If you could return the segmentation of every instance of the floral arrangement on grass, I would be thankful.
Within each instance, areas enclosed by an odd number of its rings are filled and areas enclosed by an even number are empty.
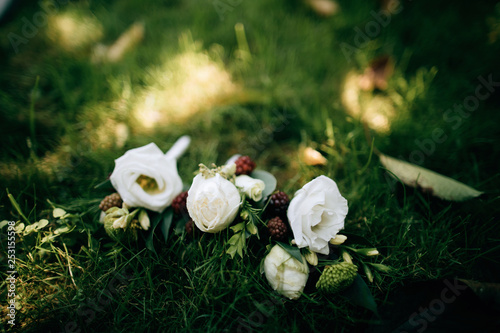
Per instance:
[[[189,145],[190,137],[181,137],[165,155],[154,143],[125,152],[122,157],[118,158],[110,180],[116,192],[104,198],[100,205],[102,212],[101,219],[109,236],[127,245],[138,240],[139,233],[143,235],[147,249],[155,251],[153,242],[155,230],[159,225],[166,241],[174,221],[177,228],[191,236],[197,233],[219,233],[229,228],[225,242],[226,255],[237,261],[249,252],[248,244],[254,241],[264,243],[267,249],[261,263],[261,270],[272,288],[287,298],[295,300],[301,297],[305,287],[313,274],[316,278],[315,285],[318,291],[323,294],[341,293],[356,304],[376,311],[376,306],[367,285],[357,272],[361,266],[368,281],[373,282],[374,275],[371,268],[384,272],[389,267],[372,262],[370,258],[379,254],[376,248],[359,246],[359,242],[348,246],[346,233],[341,234],[348,211],[348,202],[342,195],[335,181],[324,175],[314,178],[295,193],[291,199],[285,192],[277,190],[277,179],[267,171],[256,169],[256,163],[248,156],[234,155],[222,166],[200,164],[199,168],[190,185],[184,187],[177,171],[176,162]],[[354,239],[362,239],[354,235]]]

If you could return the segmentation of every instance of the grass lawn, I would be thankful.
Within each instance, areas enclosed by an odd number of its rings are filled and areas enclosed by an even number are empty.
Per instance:
[[[166,331],[241,332],[253,331],[390,332],[420,310],[409,301],[401,309],[402,315],[395,320],[397,299],[415,299],[429,284],[457,278],[487,283],[500,283],[500,144],[500,3],[493,1],[396,1],[380,16],[383,1],[339,0],[336,14],[324,17],[300,0],[243,0],[197,1],[193,0],[56,1],[24,1],[11,9],[0,25],[0,206],[0,219],[29,225],[47,218],[48,228],[16,237],[16,326],[8,325],[7,260],[7,226],[0,229],[0,317],[1,331],[52,332],[103,332]],[[185,232],[171,232],[167,241],[157,232],[156,254],[144,248],[144,241],[124,247],[111,240],[99,222],[99,202],[112,191],[109,185],[99,186],[114,169],[114,160],[128,150],[154,142],[165,152],[181,135],[191,135],[191,146],[178,162],[179,175],[188,186],[199,164],[222,164],[235,153],[250,155],[260,168],[275,174],[279,188],[290,195],[316,176],[326,175],[336,181],[350,208],[345,223],[345,234],[361,237],[378,249],[381,255],[367,260],[392,267],[388,272],[373,272],[373,282],[359,269],[379,307],[381,317],[336,295],[321,295],[310,285],[299,300],[291,301],[274,292],[258,269],[266,247],[254,239],[247,257],[232,260],[225,252],[225,241],[232,231],[188,237]],[[480,197],[461,202],[446,201],[392,179],[373,150],[425,167],[484,192]],[[494,332],[491,315],[498,315],[498,301],[471,300],[492,311],[477,317],[472,311],[448,321],[465,323],[458,329],[434,327],[427,332]],[[360,77],[375,59],[387,56],[394,69],[377,89],[363,89]],[[302,157],[305,146],[317,149],[329,162],[313,167]],[[50,242],[43,238],[62,225],[69,227]],[[62,221],[52,215],[56,207],[73,214]],[[129,50],[117,51],[120,35],[130,43]],[[414,332],[435,322],[429,319],[411,327]]]

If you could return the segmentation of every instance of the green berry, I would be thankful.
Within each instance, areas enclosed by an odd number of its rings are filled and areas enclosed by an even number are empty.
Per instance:
[[[344,262],[330,266],[326,266],[315,287],[320,291],[324,293],[336,293],[341,291],[345,289],[350,286],[353,282],[357,274],[357,266],[351,263],[345,262]]]

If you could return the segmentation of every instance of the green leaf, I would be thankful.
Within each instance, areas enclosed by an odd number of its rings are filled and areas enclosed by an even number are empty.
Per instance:
[[[41,219],[40,221],[36,223],[36,229],[39,230],[43,228],[49,224],[49,221],[46,219]]]
[[[234,257],[237,251],[237,246],[233,245],[231,245],[226,252],[228,254],[231,256],[231,259],[234,259]]]
[[[52,242],[57,236],[58,235],[50,235],[43,237],[41,240],[41,244],[48,242]]]
[[[25,222],[29,223],[29,221],[25,215],[23,213],[19,205],[15,199],[12,194],[8,193],[8,197],[12,205],[16,210],[21,217],[25,220]]]
[[[181,235],[186,228],[186,223],[187,223],[185,219],[181,219],[177,221],[175,225],[174,230],[175,235]]]
[[[21,222],[22,223],[17,224],[15,228],[16,233],[18,234],[22,232],[25,228],[25,224]]]
[[[303,262],[303,259],[299,248],[297,247],[292,246],[285,243],[279,242],[276,243],[280,246],[294,258],[298,260],[299,262]]]
[[[407,162],[383,154],[379,154],[380,161],[384,167],[388,170],[403,183],[412,187],[419,188],[426,192],[428,192],[435,196],[448,201],[462,201],[474,198],[479,196],[484,193],[453,179],[439,174],[435,172]]]
[[[362,278],[358,274],[354,280],[351,286],[350,286],[339,294],[346,298],[350,301],[350,302],[354,304],[365,308],[377,314],[377,306],[372,294],[368,287]]]
[[[237,245],[239,242],[239,238],[241,237],[241,233],[237,233],[235,234],[229,239],[228,244],[233,245]]]
[[[145,240],[146,246],[147,249],[155,253],[156,255],[156,250],[155,250],[153,242],[154,234],[156,228],[159,223],[161,222],[162,218],[162,214],[157,214],[153,220],[152,218],[152,222],[151,226],[150,231]]]
[[[277,182],[276,178],[270,173],[266,171],[262,170],[255,170],[249,175],[253,178],[262,180],[265,184],[265,187],[263,191],[262,196],[263,199],[273,193],[276,188]]]
[[[9,221],[5,220],[4,220],[0,222],[0,229],[1,229],[7,225],[8,225]]]
[[[60,208],[56,208],[53,210],[53,214],[54,218],[65,218],[63,217],[67,214],[66,211]]]
[[[163,215],[162,221],[160,227],[164,237],[166,243],[167,241],[172,223],[173,219],[173,211],[171,208],[167,208],[162,215]]]
[[[242,223],[239,223],[229,228],[232,230],[236,233],[244,229],[245,227],[245,222],[240,222]]]
[[[71,228],[67,226],[62,226],[64,227],[60,227],[55,230],[54,233],[55,234],[57,235],[70,232],[71,230]]]
[[[247,252],[246,251],[246,238],[244,233],[241,233],[241,235],[239,239],[237,251],[241,258],[243,258],[243,251]]]
[[[34,232],[36,228],[36,224],[32,224],[27,226],[26,227],[24,230],[23,234],[26,235],[30,234],[33,230]]]

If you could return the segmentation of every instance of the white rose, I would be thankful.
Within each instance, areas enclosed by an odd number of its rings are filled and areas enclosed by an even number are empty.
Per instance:
[[[264,260],[263,269],[267,279],[272,288],[281,294],[291,299],[298,299],[300,296],[306,284],[309,274],[309,269],[304,257],[302,255],[302,262],[300,262],[283,249],[280,245],[275,245],[271,250]]]
[[[302,189],[298,190],[290,203],[287,214],[293,233],[296,244],[299,248],[308,247],[312,251],[323,254],[329,254],[329,248],[328,244],[331,239],[335,238],[337,234],[344,226],[344,220],[347,214],[348,210],[347,200],[341,195],[335,182],[331,179],[325,176],[319,176],[305,185]]]
[[[112,184],[126,204],[131,207],[143,207],[158,212],[162,212],[182,190],[182,182],[177,170],[176,160],[189,144],[189,137],[182,137],[166,155],[153,143],[127,151],[124,155],[115,160],[115,168],[110,178]]]
[[[243,193],[248,197],[255,201],[260,201],[262,198],[262,193],[265,187],[265,183],[261,180],[252,178],[252,177],[245,175],[241,175],[236,177],[235,182],[236,187],[238,187],[242,193]]]
[[[240,207],[241,201],[241,197],[235,185],[218,174],[208,178],[199,173],[193,180],[193,182],[188,192],[187,207],[190,216],[198,228],[204,232],[208,232],[213,233],[218,232],[226,228],[232,223],[236,216]]]

